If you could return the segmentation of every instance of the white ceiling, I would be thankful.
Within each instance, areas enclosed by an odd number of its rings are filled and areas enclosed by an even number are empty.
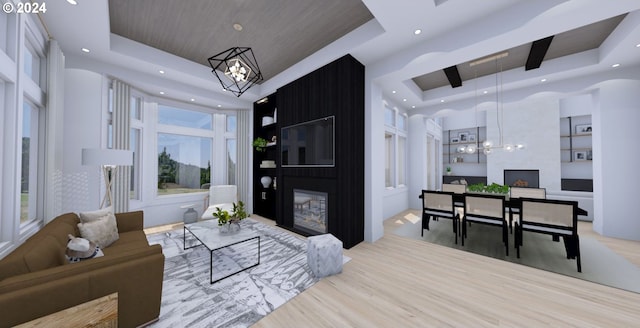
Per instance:
[[[89,69],[117,77],[154,95],[165,90],[166,97],[186,101],[194,97],[196,103],[212,107],[233,108],[249,108],[251,103],[281,86],[348,53],[366,65],[367,77],[380,87],[385,99],[402,107],[429,114],[436,114],[445,108],[462,108],[479,88],[489,87],[494,79],[479,78],[456,89],[446,86],[424,91],[415,84],[413,78],[523,45],[545,37],[569,31],[622,14],[629,13],[599,48],[545,61],[539,69],[528,71],[518,68],[503,73],[504,89],[539,88],[541,77],[552,83],[612,69],[611,64],[620,64],[619,69],[640,64],[640,15],[640,0],[608,0],[605,6],[601,0],[498,0],[484,1],[462,0],[361,0],[374,18],[342,37],[278,73],[260,85],[252,88],[239,99],[221,89],[209,67],[111,33],[108,0],[78,0],[78,5],[73,6],[62,0],[47,2],[47,13],[42,16],[52,38],[57,39],[66,56],[67,67]],[[298,1],[277,1],[280,6],[297,6]],[[149,13],[164,9],[150,4]],[[181,16],[181,24],[189,24],[188,17]],[[87,54],[80,51],[83,46],[92,50]],[[414,35],[415,29],[422,29],[422,34]],[[329,21],[333,17],[321,16]]]

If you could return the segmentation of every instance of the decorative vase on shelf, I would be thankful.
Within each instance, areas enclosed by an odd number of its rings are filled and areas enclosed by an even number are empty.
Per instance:
[[[273,117],[266,116],[262,118],[262,125],[264,126],[269,125],[275,122]]]
[[[262,176],[260,180],[261,183],[265,189],[268,188],[272,181],[272,178],[268,176]]]

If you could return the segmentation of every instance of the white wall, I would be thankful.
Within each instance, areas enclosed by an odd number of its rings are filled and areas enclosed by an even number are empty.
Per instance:
[[[424,115],[420,114],[409,116],[408,153],[409,168],[408,173],[408,208],[417,209],[423,208],[421,202],[418,198],[423,189],[435,189],[440,186],[442,169],[435,169],[442,164],[442,128],[431,119],[427,119]],[[428,136],[434,137],[434,147],[428,153],[427,144]],[[428,187],[428,176],[430,173],[436,181],[434,188]],[[428,161],[434,161],[433,169],[437,172],[428,172]],[[397,211],[396,213],[400,212],[406,209],[406,208]]]
[[[105,185],[101,183],[101,169],[97,167],[82,166],[81,152],[83,148],[103,148],[104,143],[101,131],[103,124],[102,107],[104,80],[102,75],[87,70],[73,69],[65,69],[64,108],[63,158],[62,189],[62,212],[75,212],[99,209],[102,191]]]
[[[640,123],[640,82],[637,78],[640,74],[640,67],[631,74],[636,79],[621,79],[608,81],[601,84],[599,92],[595,96],[596,109],[593,114],[593,146],[594,158],[593,162],[594,182],[594,230],[606,236],[637,240],[640,240],[640,221],[637,216],[638,190],[640,183],[640,175],[638,169],[640,161],[640,154],[637,150],[638,139],[635,137]]]
[[[365,189],[364,187],[365,198],[364,239],[368,242],[373,242],[384,236],[383,219],[383,193],[385,188],[384,163],[384,151],[380,151],[384,144],[384,111],[382,93],[378,85],[373,82],[370,71],[365,69],[365,168]]]
[[[549,190],[560,190],[560,153],[559,104],[558,100],[538,100],[504,104],[502,125],[504,144],[525,144],[525,149],[519,151],[509,152],[497,149],[487,156],[487,183],[503,183],[505,169],[538,169],[540,174],[540,186]],[[489,140],[493,140],[496,145],[500,139],[499,129],[496,119],[496,109],[487,111],[487,135]]]

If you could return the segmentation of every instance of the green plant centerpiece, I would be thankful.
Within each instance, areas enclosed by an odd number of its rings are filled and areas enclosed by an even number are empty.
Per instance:
[[[252,144],[256,151],[263,152],[266,150],[267,144],[267,140],[263,138],[259,137],[257,137],[253,142]]]
[[[486,193],[507,194],[509,191],[509,186],[507,185],[501,185],[496,183],[492,183],[492,184],[487,186],[483,183],[475,183],[477,184],[472,184],[467,187],[468,192]]]
[[[216,212],[213,213],[213,217],[218,220],[218,225],[221,229],[220,230],[224,232],[236,231],[240,229],[240,221],[244,219],[248,216],[245,210],[243,201],[240,201],[236,204],[234,201],[233,206],[231,213],[227,210],[223,210],[219,207],[216,208]]]

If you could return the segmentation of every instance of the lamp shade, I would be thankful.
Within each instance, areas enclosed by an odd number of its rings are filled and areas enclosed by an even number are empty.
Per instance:
[[[100,166],[109,165],[107,166],[117,165],[130,166],[133,162],[133,152],[129,150],[113,149],[82,149],[82,165],[91,166]]]

